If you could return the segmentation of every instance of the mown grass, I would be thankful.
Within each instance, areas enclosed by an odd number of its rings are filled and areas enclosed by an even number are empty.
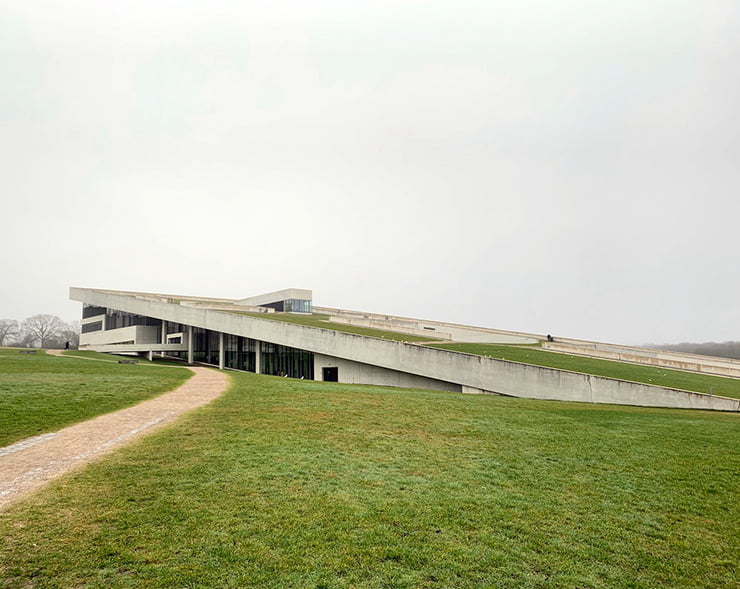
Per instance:
[[[115,361],[103,362],[71,357],[54,357],[39,351],[35,354],[20,354],[18,349],[0,349],[0,447],[27,437],[57,430],[65,426],[134,404],[175,388],[188,378],[191,372],[184,368],[132,365],[120,365]]]
[[[737,587],[740,519],[737,506],[740,432],[736,415],[549,402],[334,384],[234,373],[232,390],[211,405],[189,415],[175,425],[57,483],[0,516],[0,581],[11,587],[644,587]]]
[[[263,313],[228,311],[232,313],[266,319],[342,332],[396,341],[413,342],[432,342],[435,338],[359,326],[336,323],[330,321],[330,315],[314,313],[314,314]]]
[[[105,353],[87,350],[70,350],[62,352],[64,356],[74,357],[114,363],[118,363],[119,360],[135,360],[140,364],[144,366],[184,366],[184,362],[169,358],[163,358],[155,354],[152,361],[149,361],[146,356],[141,356],[118,354]]]
[[[727,378],[683,371],[559,353],[533,348],[491,344],[465,343],[454,343],[450,344],[430,344],[431,347],[456,351],[495,358],[619,379],[662,386],[735,398],[740,398],[740,379]]]

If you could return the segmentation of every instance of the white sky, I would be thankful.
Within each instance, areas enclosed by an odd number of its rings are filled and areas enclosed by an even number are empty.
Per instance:
[[[740,340],[740,2],[715,0],[319,1],[0,1],[0,221],[5,251],[0,260],[0,317],[20,319],[39,312],[77,319],[80,304],[67,301],[69,285],[240,298],[292,286],[313,289],[315,304],[463,322],[501,328],[626,343]]]

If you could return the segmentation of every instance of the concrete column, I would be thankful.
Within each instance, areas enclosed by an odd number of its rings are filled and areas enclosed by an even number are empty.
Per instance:
[[[188,348],[187,350],[188,364],[193,364],[193,329],[192,325],[187,327]]]
[[[259,340],[255,340],[255,374],[261,374],[261,343]]]
[[[161,343],[166,345],[167,341],[167,331],[168,325],[166,320],[162,320],[161,339]],[[163,349],[159,354],[161,357],[165,357],[166,353]]]
[[[224,369],[225,363],[224,337],[224,333],[219,331],[219,369]]]
[[[148,355],[148,359],[150,362],[153,361],[153,351],[151,350],[149,350]]]

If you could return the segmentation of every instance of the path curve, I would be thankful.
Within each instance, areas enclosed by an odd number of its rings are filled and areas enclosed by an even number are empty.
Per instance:
[[[200,367],[187,367],[195,373],[183,385],[172,391],[129,408],[107,414],[70,426],[59,431],[29,438],[0,449],[0,511],[29,492],[33,491],[55,478],[73,469],[89,463],[103,455],[141,436],[152,432],[175,419],[185,412],[209,403],[223,393],[228,387],[230,380],[228,375],[221,371]]]

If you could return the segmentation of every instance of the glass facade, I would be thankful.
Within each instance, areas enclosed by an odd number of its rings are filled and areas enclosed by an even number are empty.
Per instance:
[[[88,333],[96,331],[99,331],[103,329],[102,325],[102,321],[95,321],[97,322],[86,323],[81,326],[81,333]]]
[[[168,321],[166,324],[166,334],[180,333],[187,334],[187,326],[177,323]],[[169,356],[177,357],[185,361],[188,359],[188,355],[186,351],[169,351],[165,353]],[[172,344],[181,344],[183,341],[183,336],[166,339],[166,341]]]
[[[285,299],[287,300],[264,304],[260,304],[261,307],[265,307],[272,308],[279,312],[312,313],[312,304],[311,300],[295,299]]]
[[[313,380],[314,374],[313,367],[314,363],[313,358],[313,353],[298,349],[266,342],[261,342],[261,373],[270,375],[281,376],[287,376],[293,378],[301,378]]]
[[[259,371],[263,374],[296,378],[313,379],[313,353],[298,349],[260,341],[261,366]],[[251,372],[256,372],[256,341],[250,338],[228,334],[224,334],[224,367]],[[219,364],[219,332],[193,327],[193,361],[215,365]],[[182,358],[184,353],[179,353]]]
[[[256,342],[252,339],[229,334],[224,334],[225,362],[226,367],[244,371],[256,372]]]
[[[149,317],[108,309],[106,313],[105,329],[109,330],[138,325],[157,326],[161,326],[161,320]]]
[[[298,349],[267,342],[258,342],[250,338],[229,334],[223,334],[225,367],[248,372],[257,372],[257,345],[260,345],[260,372],[267,375],[282,376],[314,380],[314,360],[313,353]],[[103,329],[110,330],[137,325],[162,326],[162,320],[130,313],[86,305],[83,309],[83,317],[105,314],[105,323],[98,321],[82,325],[82,332],[86,333]],[[192,327],[193,362],[219,366],[219,332],[196,327]],[[311,313],[311,300],[290,299],[275,304],[290,312]],[[188,333],[188,325],[166,321],[166,334]],[[167,351],[167,355],[187,360],[189,354],[185,351]],[[171,344],[180,344],[183,338],[175,337],[168,340]]]
[[[177,323],[171,322],[167,322],[167,327],[166,332],[167,334],[187,332],[187,326]]]
[[[82,318],[84,319],[92,317],[106,314],[106,308],[85,304],[83,304],[82,314]]]
[[[219,364],[219,339],[218,332],[208,330],[201,328],[194,327],[192,331],[193,337],[193,360],[196,362],[217,365]]]
[[[289,299],[285,301],[284,310],[287,312],[310,313],[312,312],[312,303],[310,300],[294,299]]]

